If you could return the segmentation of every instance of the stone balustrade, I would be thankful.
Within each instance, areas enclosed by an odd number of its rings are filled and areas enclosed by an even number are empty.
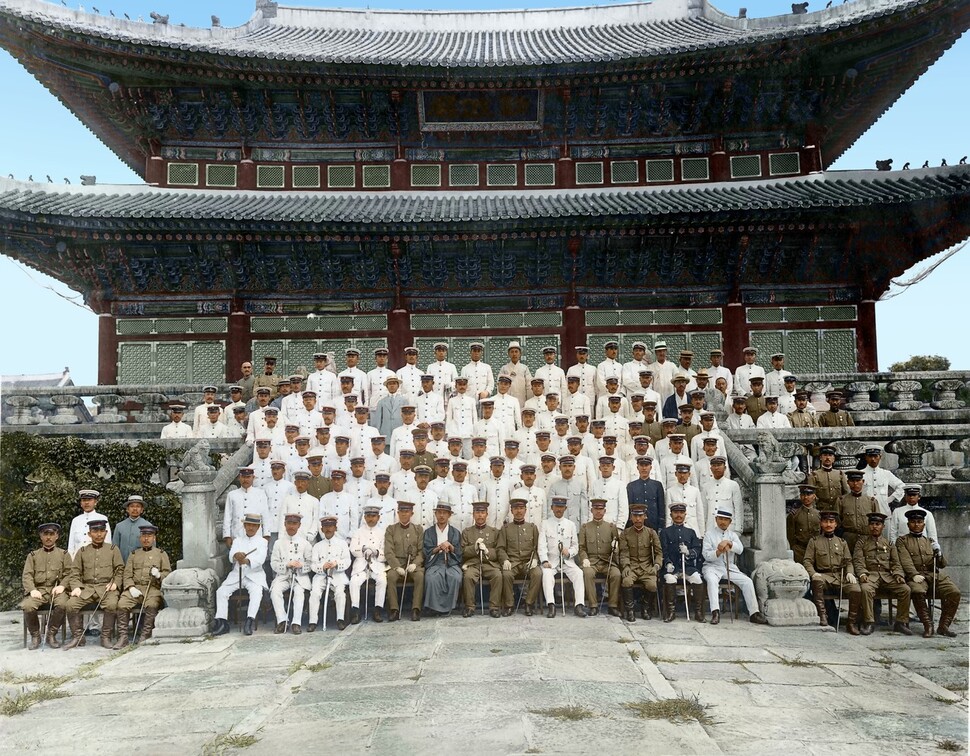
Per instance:
[[[853,413],[866,413],[879,411],[885,407],[888,411],[896,413],[932,409],[942,411],[964,410],[967,406],[967,400],[970,396],[970,371],[927,371],[923,372],[890,373],[798,374],[798,385],[812,394],[812,402],[818,406],[825,407],[824,393],[835,387],[846,391],[846,408]],[[921,396],[931,396],[931,401],[925,403]]]

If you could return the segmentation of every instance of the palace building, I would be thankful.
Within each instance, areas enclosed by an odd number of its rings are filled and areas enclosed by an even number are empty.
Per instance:
[[[273,354],[284,374],[311,363],[315,351],[389,346],[395,368],[405,345],[422,346],[421,363],[431,360],[430,343],[447,340],[461,364],[471,341],[486,342],[486,361],[501,365],[509,339],[522,340],[528,363],[538,365],[541,346],[555,344],[568,365],[577,344],[589,344],[598,360],[604,341],[619,336],[623,355],[637,338],[705,353],[722,345],[732,367],[746,344],[785,353],[794,372],[876,371],[875,303],[896,275],[970,236],[970,166],[836,172],[827,169],[970,27],[970,0],[854,0],[819,11],[756,19],[725,15],[705,0],[672,0],[570,9],[479,12],[401,12],[291,8],[261,0],[245,25],[205,29],[108,17],[37,0],[0,0],[0,44],[145,181],[141,186],[59,186],[0,179],[0,251],[69,285],[99,314],[99,384],[222,382],[235,378],[240,362]]]

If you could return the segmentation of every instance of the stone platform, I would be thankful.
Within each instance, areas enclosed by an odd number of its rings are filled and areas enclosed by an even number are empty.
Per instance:
[[[656,753],[861,754],[929,754],[945,740],[967,753],[967,612],[965,603],[955,624],[958,638],[905,638],[880,629],[866,639],[814,628],[769,628],[723,618],[720,625],[652,620],[629,624],[613,618],[432,618],[379,625],[369,622],[345,630],[276,636],[264,623],[251,638],[234,631],[217,639],[163,643],[112,654],[95,644],[71,652],[22,650],[20,613],[0,613],[0,697],[38,690],[45,682],[24,682],[22,675],[65,675],[66,681],[46,685],[68,697],[40,702],[15,716],[0,716],[0,753],[67,754],[279,754],[312,739],[333,752],[409,755],[457,749],[470,754]],[[682,696],[697,696],[711,720],[706,724],[640,718],[627,704]]]

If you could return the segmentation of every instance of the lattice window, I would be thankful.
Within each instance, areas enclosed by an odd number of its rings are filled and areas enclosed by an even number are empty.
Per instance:
[[[285,179],[285,170],[284,166],[278,165],[261,165],[257,167],[257,188],[283,188]]]
[[[496,313],[487,315],[487,326],[494,328],[509,328],[520,327],[522,324],[522,315],[518,313]]]
[[[821,363],[818,367],[818,371],[834,373],[853,372],[857,370],[856,333],[855,329],[828,329],[821,332]]]
[[[479,166],[476,164],[455,164],[449,166],[449,183],[451,187],[462,186],[477,186],[479,183]]]
[[[617,326],[621,323],[620,311],[614,310],[588,310],[585,315],[586,326]]]
[[[316,340],[289,340],[286,344],[286,359],[287,375],[298,372],[300,368],[304,368],[308,373],[313,371],[316,367],[311,356],[318,351]]]
[[[486,173],[488,186],[515,186],[517,182],[517,169],[515,164],[492,164],[487,166],[487,171]]]
[[[315,189],[321,187],[321,177],[320,166],[292,166],[292,185],[294,189]]]
[[[638,162],[634,160],[628,161],[613,161],[610,165],[610,179],[613,184],[628,184],[637,183],[639,179],[639,169]]]
[[[390,166],[384,165],[369,165],[363,167],[363,187],[368,189],[379,188],[386,188],[390,187]]]
[[[221,341],[198,341],[191,344],[191,381],[198,383],[213,383],[220,384],[225,382],[225,344]]]
[[[814,330],[787,331],[783,350],[786,356],[786,368],[796,374],[807,372],[817,372],[819,367],[820,333]]]
[[[339,165],[335,166],[327,166],[328,187],[342,189],[354,188],[356,184],[355,173],[355,167],[351,165]]]
[[[333,332],[350,331],[354,330],[355,325],[353,316],[347,315],[339,315],[323,314],[308,322],[307,329],[322,332]]]
[[[227,329],[227,318],[193,318],[191,321],[191,329],[193,333],[204,334],[225,333]]]
[[[561,312],[525,312],[522,316],[525,327],[561,327],[562,323],[562,316]]]
[[[657,310],[655,313],[656,323],[659,325],[680,324],[688,322],[688,314],[686,310]]]
[[[709,179],[709,158],[683,158],[681,161],[681,172],[682,180],[687,181],[705,181]]]
[[[441,184],[441,169],[440,165],[421,164],[411,166],[411,185],[415,187],[439,187]]]
[[[759,355],[769,355],[776,352],[784,352],[784,332],[780,331],[759,331],[751,331],[751,344],[758,349]]]
[[[284,331],[286,327],[286,318],[281,316],[269,316],[265,317],[253,317],[251,320],[251,331],[254,333],[278,333]]]
[[[693,365],[695,369],[700,369],[700,366],[706,366],[708,363],[707,359],[711,350],[721,348],[721,334],[716,332],[703,332],[701,333],[692,333],[688,334],[688,339],[690,348],[695,354]]]
[[[786,322],[814,322],[818,320],[819,311],[817,307],[787,307],[785,310],[785,318]]]
[[[155,332],[161,334],[181,334],[189,332],[190,328],[190,320],[187,318],[159,318],[155,320]]]
[[[387,328],[387,316],[382,314],[380,315],[360,315],[352,316],[353,320],[353,328],[360,330],[383,330]]]
[[[724,315],[720,309],[693,309],[688,311],[690,320],[692,323],[700,325],[721,324]]]
[[[480,329],[485,328],[485,316],[482,314],[451,314],[449,318],[448,328],[457,329]]]
[[[852,321],[857,319],[857,311],[855,306],[846,305],[848,306],[824,306],[820,308],[820,319],[827,321]]]
[[[672,182],[674,177],[674,164],[673,160],[646,160],[647,182]]]
[[[155,378],[158,383],[169,384],[190,382],[188,358],[188,344],[179,342],[163,342],[155,344]]]
[[[167,167],[167,184],[175,186],[197,186],[199,182],[199,168],[197,164],[193,163],[169,163]]]
[[[277,368],[275,372],[276,375],[282,375],[285,369],[281,362],[284,356],[284,342],[281,340],[266,340],[261,339],[252,341],[253,368],[256,375],[262,374],[264,363],[264,357],[269,356],[277,357]]]
[[[128,335],[136,335],[149,334],[154,331],[154,321],[151,319],[118,319],[116,322],[116,334],[121,336]]]
[[[602,162],[584,162],[575,164],[575,183],[578,185],[591,185],[602,184],[604,179],[604,167]]]
[[[747,322],[752,323],[779,323],[784,322],[784,313],[782,308],[747,308]]]
[[[770,175],[790,175],[800,173],[800,155],[796,152],[791,153],[769,154],[769,167]]]
[[[526,186],[551,186],[555,185],[555,164],[525,164],[525,182]]]
[[[237,168],[235,165],[213,164],[206,165],[206,185],[211,187],[228,188],[235,188],[237,184]]]
[[[761,158],[757,155],[749,156],[737,156],[731,157],[731,178],[753,178],[761,176]]]
[[[121,385],[154,383],[154,372],[153,349],[151,343],[122,342],[118,346],[118,380]]]

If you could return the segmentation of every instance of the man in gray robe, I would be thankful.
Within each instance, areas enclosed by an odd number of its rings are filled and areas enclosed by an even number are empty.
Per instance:
[[[455,605],[462,580],[460,543],[460,532],[448,523],[452,514],[452,505],[440,501],[434,509],[435,524],[424,531],[423,542],[425,573],[425,608],[445,615],[450,614]]]

